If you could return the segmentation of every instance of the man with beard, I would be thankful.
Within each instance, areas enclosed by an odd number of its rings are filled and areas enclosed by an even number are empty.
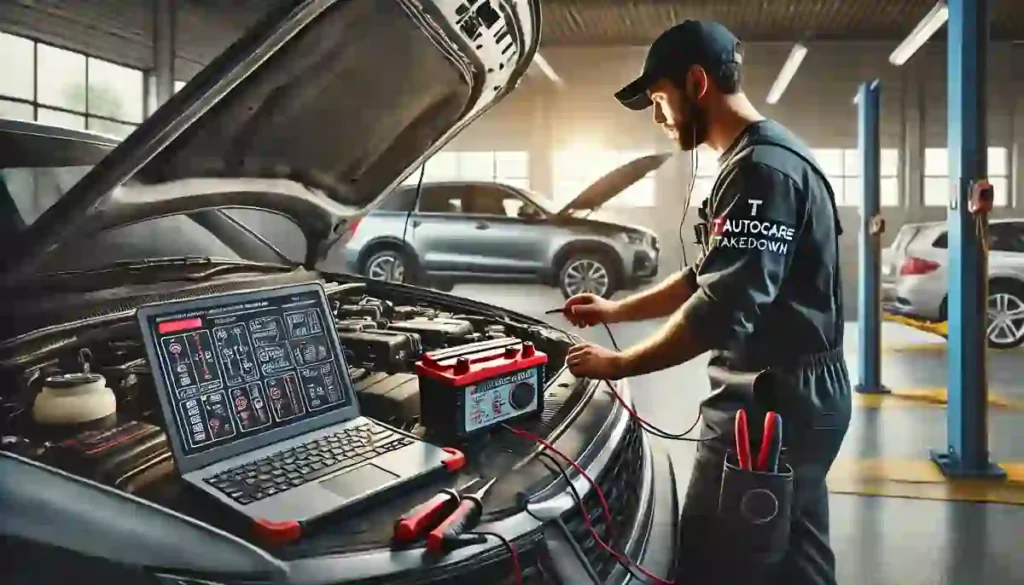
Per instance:
[[[585,342],[570,349],[567,365],[576,376],[612,380],[645,374],[681,364],[709,351],[712,394],[701,403],[702,433],[682,514],[679,571],[679,583],[736,585],[762,581],[788,585],[835,584],[835,558],[829,543],[828,499],[825,478],[846,433],[851,413],[851,391],[843,350],[843,324],[838,237],[841,231],[831,187],[804,143],[779,124],[761,116],[741,90],[742,45],[722,24],[687,20],[663,33],[649,49],[641,75],[615,95],[624,106],[635,111],[653,108],[653,119],[686,152],[705,144],[720,152],[720,173],[710,197],[702,204],[697,233],[702,252],[696,262],[658,285],[618,302],[581,294],[566,301],[563,314],[576,326],[670,317],[660,331],[642,343],[620,352]],[[776,563],[746,562],[742,551],[735,550],[718,507],[724,456],[734,448],[733,420],[740,407],[748,411],[753,424],[768,410],[779,413],[784,423],[785,462],[794,470],[794,495],[791,507],[788,545]],[[758,385],[728,383],[725,379],[751,379],[760,372]]]

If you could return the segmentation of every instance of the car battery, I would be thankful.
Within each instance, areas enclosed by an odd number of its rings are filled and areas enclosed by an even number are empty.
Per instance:
[[[432,349],[446,347],[451,344],[464,342],[466,337],[474,333],[473,325],[468,321],[450,318],[438,317],[430,317],[428,318],[415,318],[403,321],[394,321],[389,326],[389,330],[416,333],[421,337],[424,347]]]
[[[422,345],[419,336],[413,333],[374,329],[368,329],[360,331],[352,331],[338,330],[338,336],[350,366],[366,366],[375,371],[396,372],[405,370],[410,362],[422,353]]]
[[[514,338],[506,338],[486,341],[427,353],[416,364],[416,372],[419,377],[421,423],[431,435],[441,438],[460,440],[485,431],[503,423],[539,414],[543,410],[544,374],[548,358],[530,343]]]
[[[169,475],[175,470],[166,434],[157,426],[135,421],[108,430],[88,431],[54,445],[46,453],[47,462],[67,471],[128,492],[134,492],[159,479]]]

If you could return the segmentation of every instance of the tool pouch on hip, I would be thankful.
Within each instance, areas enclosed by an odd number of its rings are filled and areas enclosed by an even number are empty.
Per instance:
[[[785,463],[784,450],[776,472],[744,470],[739,466],[735,451],[734,423],[737,409],[746,409],[749,416],[753,452],[758,453],[763,447],[760,442],[764,413],[772,409],[772,398],[780,381],[768,370],[749,372],[736,371],[724,364],[713,362],[709,369],[712,393],[703,405],[702,413],[720,439],[724,452],[718,498],[718,524],[722,541],[739,561],[753,565],[769,565],[780,561],[788,546],[793,495],[793,470]]]
[[[724,463],[718,511],[725,539],[734,553],[753,563],[772,564],[780,561],[788,546],[793,495],[793,470],[782,461],[777,472],[749,471],[740,468],[734,452],[729,451]]]

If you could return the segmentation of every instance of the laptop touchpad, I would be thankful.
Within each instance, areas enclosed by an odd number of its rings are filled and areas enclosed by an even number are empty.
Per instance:
[[[371,464],[367,464],[355,469],[332,477],[321,482],[320,485],[346,500],[364,496],[396,480],[398,476]]]

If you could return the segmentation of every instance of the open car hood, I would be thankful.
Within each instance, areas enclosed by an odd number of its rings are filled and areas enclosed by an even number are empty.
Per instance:
[[[277,3],[270,14],[209,65],[140,126],[29,227],[15,245],[1,252],[6,279],[32,274],[53,249],[99,231],[167,215],[231,205],[257,207],[296,219],[319,259],[344,233],[344,224],[359,216],[477,117],[515,88],[538,49],[539,0],[486,0],[471,9],[462,0],[393,0],[385,3],[360,0],[293,0]],[[167,187],[188,180],[248,179],[232,196]],[[251,193],[252,180],[292,181],[296,188],[286,193]]]
[[[604,175],[585,189],[559,211],[559,215],[564,215],[577,210],[596,210],[613,198],[630,187],[650,173],[660,168],[668,159],[672,157],[672,153],[657,153],[635,159],[619,167]]]

